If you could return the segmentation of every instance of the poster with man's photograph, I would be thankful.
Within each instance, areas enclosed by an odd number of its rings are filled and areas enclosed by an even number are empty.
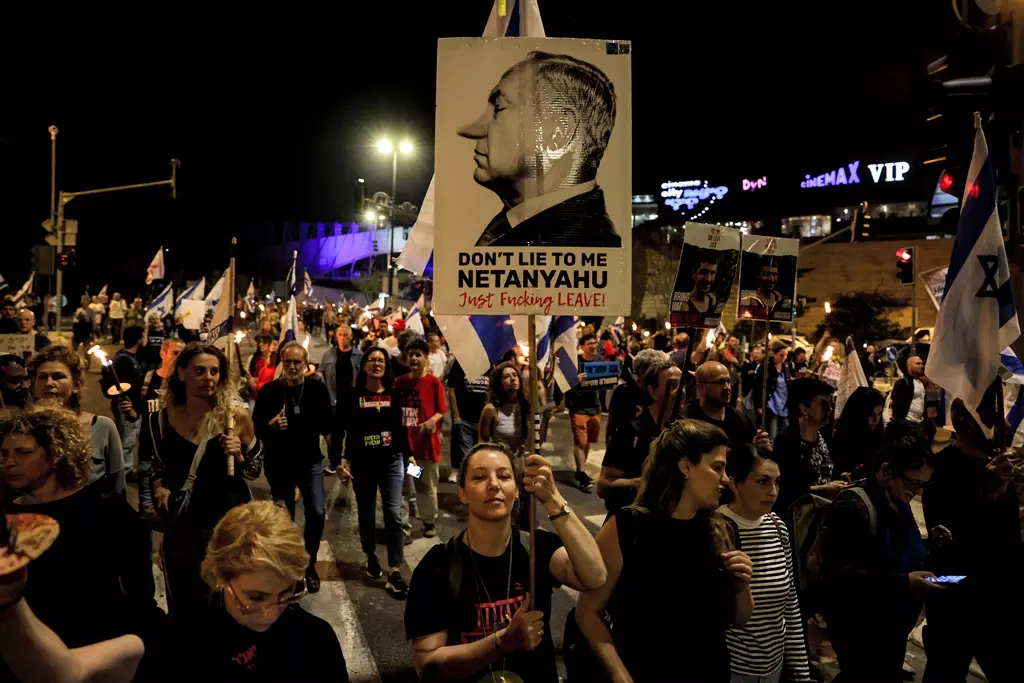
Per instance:
[[[794,318],[794,295],[796,291],[798,239],[745,235],[742,241],[743,252],[740,271],[740,293],[737,317],[745,320],[791,322]]]
[[[685,224],[684,242],[670,302],[670,322],[673,327],[709,328],[718,326],[729,298],[739,262],[740,232],[732,228],[689,222]]]
[[[434,310],[443,314],[628,314],[630,306],[631,264],[631,121],[630,42],[531,38],[440,39],[438,45],[435,159]]]

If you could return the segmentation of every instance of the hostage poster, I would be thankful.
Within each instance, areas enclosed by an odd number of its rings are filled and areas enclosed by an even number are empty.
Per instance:
[[[439,39],[438,49],[435,174],[434,310],[442,314],[481,314],[602,315],[629,313],[631,260],[631,121],[630,42],[533,38]]]
[[[792,322],[794,318],[794,301],[797,273],[798,239],[745,235],[742,240],[742,257],[740,271],[740,291],[737,318],[747,320]]]
[[[738,264],[741,234],[738,229],[688,222],[685,226],[684,242],[670,303],[670,322],[673,327],[686,327],[705,328],[718,326],[730,295]]]

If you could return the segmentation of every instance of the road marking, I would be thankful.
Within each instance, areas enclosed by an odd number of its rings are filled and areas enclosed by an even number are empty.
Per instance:
[[[302,601],[309,612],[326,620],[333,628],[340,642],[350,678],[354,681],[369,683],[380,683],[382,679],[360,623],[358,614],[346,590],[344,581],[340,579],[322,581],[320,593],[311,595]],[[327,541],[322,540],[318,552],[317,561],[336,564],[335,557]]]

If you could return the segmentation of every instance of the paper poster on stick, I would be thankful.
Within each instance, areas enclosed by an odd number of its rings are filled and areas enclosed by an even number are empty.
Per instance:
[[[948,272],[948,266],[943,266],[939,268],[927,271],[921,274],[921,278],[924,283],[927,293],[938,311],[945,291],[945,284]]]
[[[742,240],[742,256],[740,270],[740,292],[737,315],[738,319],[766,321],[792,322],[794,318],[794,295],[796,290],[797,262],[799,247],[799,239],[745,235]]]
[[[688,222],[685,226],[684,242],[670,302],[670,322],[673,327],[709,328],[718,326],[727,304],[735,278],[740,256],[741,234],[738,229]]]
[[[206,311],[206,305],[204,301],[188,300],[183,300],[178,303],[178,313],[175,320],[176,324],[180,324],[187,329],[194,330],[200,330]]]
[[[434,310],[441,314],[617,315],[629,313],[631,277],[631,127],[630,42],[531,38],[480,39],[439,39],[436,92]]]

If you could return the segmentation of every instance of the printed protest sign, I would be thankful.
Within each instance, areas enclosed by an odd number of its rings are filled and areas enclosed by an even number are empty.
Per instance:
[[[794,318],[794,298],[797,274],[798,239],[744,235],[742,241],[742,255],[740,271],[740,293],[737,318],[750,320],[792,322]]]
[[[941,303],[945,289],[945,283],[948,271],[948,266],[943,266],[939,268],[927,271],[921,274],[921,278],[924,282],[925,288],[937,310]]]
[[[617,384],[621,371],[621,367],[619,361],[584,361],[578,372],[586,375],[586,379],[575,388],[582,390],[603,390],[614,389]]]
[[[438,46],[435,172],[434,310],[441,314],[480,314],[603,315],[628,313],[630,306],[631,264],[631,103],[629,42],[566,39],[508,38],[500,39],[440,39]]]
[[[738,266],[741,235],[738,229],[688,222],[685,226],[684,242],[670,303],[670,322],[673,327],[683,326],[700,328],[715,327],[719,324],[729,298]]]

